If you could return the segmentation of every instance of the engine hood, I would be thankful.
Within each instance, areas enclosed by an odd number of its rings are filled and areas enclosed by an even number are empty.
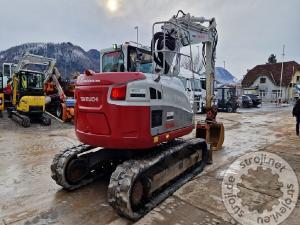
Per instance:
[[[142,80],[146,79],[146,77],[143,73],[137,72],[113,72],[97,73],[86,72],[86,73],[81,75],[77,78],[76,85],[79,86],[88,86],[107,85],[111,85],[115,84],[126,83],[131,81]]]

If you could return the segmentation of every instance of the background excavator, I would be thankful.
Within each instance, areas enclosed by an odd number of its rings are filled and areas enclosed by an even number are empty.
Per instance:
[[[45,100],[43,83],[45,75],[51,72],[54,60],[52,59],[26,53],[19,62],[17,66],[14,71],[12,80],[13,92],[12,106],[7,108],[8,116],[20,124],[24,127],[29,127],[32,119],[36,119],[40,121],[43,125],[51,125],[51,120],[45,113]]]
[[[206,121],[195,125],[194,112],[184,87],[178,76],[180,72],[180,58],[184,54],[192,58],[191,45],[203,43],[203,51],[207,80],[207,96],[212,96],[217,33],[215,19],[206,19],[202,17],[194,17],[180,11],[168,21],[157,22],[153,26],[153,35],[151,50],[128,44],[114,47],[101,52],[101,73],[88,71],[78,77],[75,92],[76,103],[75,108],[75,130],[77,137],[83,144],[66,149],[55,155],[51,166],[52,178],[65,189],[72,190],[82,187],[102,175],[111,173],[108,189],[108,200],[111,206],[121,215],[131,219],[137,220],[188,181],[203,170],[209,159],[210,150],[202,136],[211,141],[210,134],[214,127],[224,127],[215,121],[216,111],[211,106],[211,98],[206,99],[208,112]],[[219,136],[218,145],[224,140],[224,133],[222,129],[215,129]],[[196,138],[180,138],[190,133],[196,128]],[[190,53],[183,53],[179,50],[187,46]]]
[[[44,91],[47,97],[46,100],[46,110],[51,113],[64,122],[69,121],[73,121],[74,117],[74,108],[75,104],[74,93],[75,86],[74,82],[61,82],[61,76],[57,68],[53,67],[52,73],[49,73],[46,77],[44,81]]]

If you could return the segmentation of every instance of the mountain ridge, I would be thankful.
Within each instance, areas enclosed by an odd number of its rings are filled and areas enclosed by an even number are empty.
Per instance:
[[[70,42],[54,43],[33,42],[31,43],[26,43],[16,46],[12,47],[0,52],[0,63],[1,67],[4,62],[13,63],[18,63],[19,59],[27,52],[34,54],[56,59],[57,63],[56,65],[60,72],[64,78],[70,78],[73,73],[78,72],[83,73],[85,69],[90,69],[95,71],[99,71],[100,63],[100,52],[95,49],[91,49],[86,51],[79,46],[75,45]]]
[[[222,67],[216,67],[216,80],[224,84],[235,83],[239,80],[238,79],[232,75],[229,71]]]

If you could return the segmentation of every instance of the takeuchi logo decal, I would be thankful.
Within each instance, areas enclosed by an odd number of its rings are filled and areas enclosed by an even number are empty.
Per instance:
[[[222,184],[222,195],[224,204],[227,210],[236,221],[244,225],[277,225],[284,221],[292,212],[296,205],[299,192],[299,186],[297,177],[290,165],[287,162],[277,155],[272,153],[259,151],[257,152],[247,154],[239,158],[233,163],[230,166],[226,172]]]
[[[98,102],[99,101],[98,97],[80,97],[80,100],[83,102]]]

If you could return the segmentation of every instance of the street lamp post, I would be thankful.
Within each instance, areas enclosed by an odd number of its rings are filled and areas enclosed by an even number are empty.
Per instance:
[[[139,44],[139,42],[138,37],[139,39],[138,34],[139,36],[139,31],[138,26],[135,26],[134,29],[136,29],[136,34],[137,38],[136,36],[137,44],[137,48]]]
[[[285,45],[283,45],[282,61],[281,69],[280,84],[280,89],[279,93],[280,99],[279,97],[280,100],[280,104],[282,100],[282,84],[283,70],[283,65],[285,53]]]

